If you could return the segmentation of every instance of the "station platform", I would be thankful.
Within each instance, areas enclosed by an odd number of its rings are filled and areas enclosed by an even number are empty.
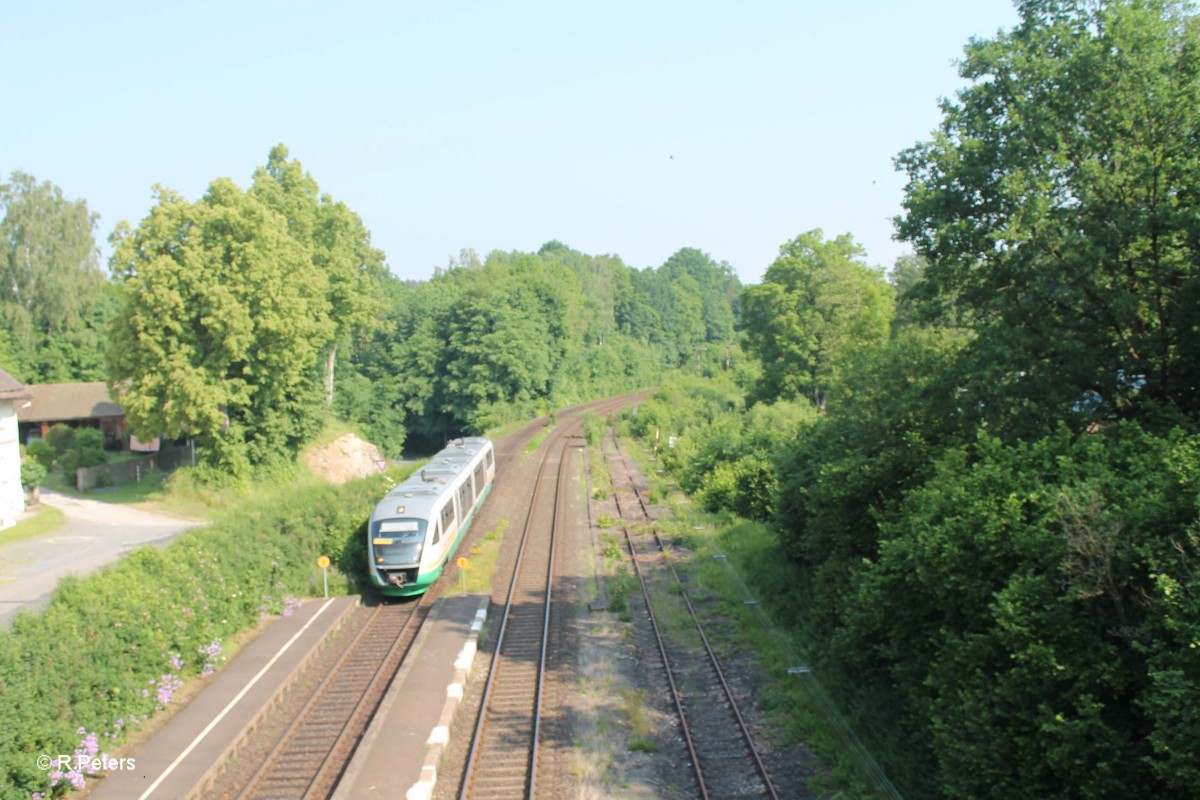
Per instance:
[[[324,638],[347,618],[359,601],[357,595],[305,601],[291,616],[279,618],[252,641],[244,646],[210,683],[138,750],[124,757],[133,760],[135,767],[110,771],[104,778],[90,787],[89,800],[171,800],[203,797],[229,759],[255,725],[318,651]]]
[[[443,596],[427,621],[411,653],[398,673],[334,793],[333,800],[374,800],[378,798],[405,798],[409,800],[426,800],[433,795],[439,759],[451,736],[469,735],[466,724],[452,730],[456,710],[462,699],[490,599],[488,595]]]

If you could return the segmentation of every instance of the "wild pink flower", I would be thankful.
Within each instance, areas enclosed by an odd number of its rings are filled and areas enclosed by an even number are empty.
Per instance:
[[[222,659],[222,648],[220,644],[220,640],[217,639],[210,642],[210,644],[204,647],[198,648],[198,652],[206,657],[206,660],[201,673],[204,676],[210,675],[215,671],[215,667]]]
[[[169,673],[163,675],[160,680],[158,689],[156,693],[156,700],[161,706],[165,706],[172,702],[173,694],[183,686],[182,680],[173,674]]]

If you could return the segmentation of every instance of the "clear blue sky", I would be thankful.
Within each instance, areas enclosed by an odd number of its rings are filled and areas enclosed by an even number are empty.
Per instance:
[[[474,2],[381,2],[280,0],[107,2],[9,2],[0,20],[0,71],[5,77],[7,121],[0,129],[0,178],[18,169],[54,183],[101,215],[96,235],[107,257],[107,238],[120,218],[136,224],[151,208],[151,186],[159,182],[195,200],[216,177],[229,176],[244,188],[273,145],[282,141],[327,192],[359,213],[397,276],[424,280],[461,250],[534,250],[552,238],[588,253],[618,253],[631,267],[657,266],[681,247],[696,247],[734,266],[744,282],[758,282],[784,241],[817,226],[829,236],[849,232],[867,249],[869,262],[888,267],[907,247],[890,239],[905,183],[891,161],[900,150],[928,137],[940,120],[937,102],[964,86],[953,65],[970,36],[988,37],[1018,21],[1010,0],[875,0],[747,2]]]

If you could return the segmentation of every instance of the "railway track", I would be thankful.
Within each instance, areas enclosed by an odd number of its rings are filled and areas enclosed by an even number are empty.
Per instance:
[[[643,497],[631,478],[627,486],[612,486],[632,564],[645,601],[696,782],[697,796],[704,798],[770,798],[780,800],[731,689],[673,562],[670,550],[661,537]],[[651,598],[674,596],[680,597],[697,635],[689,642],[684,637],[663,635]],[[610,429],[608,439],[616,453],[621,456],[619,444]]]
[[[500,623],[493,661],[485,684],[478,717],[461,784],[460,798],[473,800],[529,798],[535,795],[543,686],[551,619],[555,550],[561,492],[571,439],[566,430],[556,431],[547,449],[548,455],[539,468],[512,579]]]
[[[330,796],[433,605],[442,594],[441,581],[415,602],[379,605],[289,723],[280,725],[285,729],[250,778],[231,784],[222,795],[240,800],[305,800]],[[569,432],[579,431],[578,414],[590,408],[604,415],[626,404],[628,400],[607,400],[557,412],[561,423],[547,438],[547,452],[557,445],[562,456]],[[497,470],[507,472],[523,461],[526,446],[546,425],[539,419],[506,438],[504,447],[497,449]],[[526,643],[525,625],[531,610],[523,607],[514,619],[505,652],[509,677],[514,678],[527,659],[518,646]],[[502,712],[493,718],[490,730],[506,737],[505,729],[516,717],[500,705],[506,690],[497,692],[494,706]],[[489,794],[485,787],[493,779],[484,777],[478,797],[509,797],[523,794]],[[529,770],[536,769],[536,744],[530,744]],[[534,555],[532,546],[528,560],[548,560],[549,554]],[[530,501],[530,519],[535,518],[536,501]],[[486,757],[489,764],[497,759]]]
[[[272,750],[238,795],[238,800],[304,800],[329,796],[421,626],[439,592],[432,591],[416,603],[379,605],[313,693]]]

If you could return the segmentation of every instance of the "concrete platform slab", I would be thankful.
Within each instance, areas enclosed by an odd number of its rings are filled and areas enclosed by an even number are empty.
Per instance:
[[[91,790],[91,800],[167,800],[198,797],[219,774],[221,767],[243,741],[246,734],[282,694],[316,652],[324,637],[344,621],[360,599],[356,596],[306,601],[290,617],[280,618],[241,650],[213,681],[141,748],[126,757],[132,758],[136,768],[112,771]]]
[[[490,599],[487,595],[443,597],[423,628],[412,652],[396,677],[333,796],[334,800],[373,800],[377,798],[429,798],[433,789],[438,759],[451,735],[462,735],[467,726],[453,727],[454,717],[475,655],[476,645]]]

